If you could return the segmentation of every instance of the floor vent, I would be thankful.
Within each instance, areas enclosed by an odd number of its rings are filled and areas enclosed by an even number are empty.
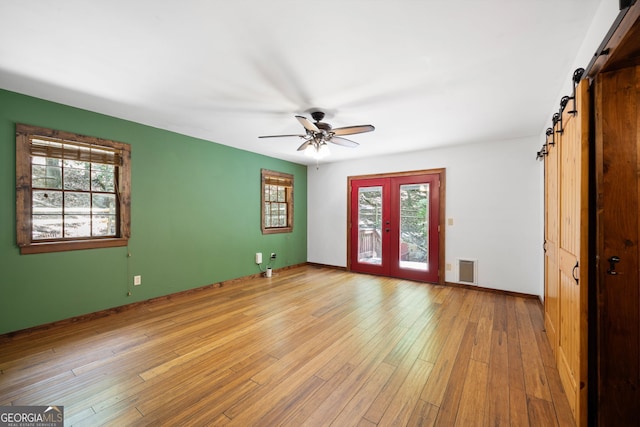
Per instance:
[[[458,282],[477,285],[477,260],[467,259],[458,259]]]

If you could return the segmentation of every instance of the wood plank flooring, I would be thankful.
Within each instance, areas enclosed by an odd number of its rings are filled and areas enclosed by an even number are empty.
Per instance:
[[[542,308],[538,300],[461,288],[439,286],[351,273],[313,265],[274,273],[272,278],[246,279],[227,286],[202,290],[159,300],[108,316],[0,338],[0,405],[64,405],[66,426],[114,425],[327,426],[570,426],[574,423],[543,328]]]

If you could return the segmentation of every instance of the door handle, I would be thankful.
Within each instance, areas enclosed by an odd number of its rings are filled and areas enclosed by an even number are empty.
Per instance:
[[[612,256],[608,259],[609,265],[609,269],[607,270],[607,274],[612,275],[617,275],[618,273],[616,270],[616,264],[620,262],[620,258],[617,256]]]
[[[577,286],[579,283],[579,277],[576,277],[576,271],[579,267],[579,263],[578,260],[572,270],[572,277],[575,281]]]

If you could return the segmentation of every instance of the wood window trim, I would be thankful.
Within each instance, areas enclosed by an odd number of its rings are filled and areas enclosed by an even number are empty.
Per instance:
[[[130,207],[131,191],[130,166],[131,150],[129,144],[88,136],[45,128],[22,124],[16,124],[16,206],[17,244],[20,249],[21,254],[47,253],[54,252],[100,248],[126,246],[130,235]],[[117,170],[117,191],[119,195],[119,228],[116,237],[86,238],[79,238],[75,240],[43,241],[32,242],[32,213],[31,162],[30,139],[34,136],[87,144],[111,148],[119,151],[121,156],[121,163]]]
[[[261,169],[261,215],[260,217],[262,234],[266,234],[289,233],[293,231],[293,213],[294,199],[293,195],[294,191],[294,176],[291,174],[264,169]],[[286,199],[287,207],[287,227],[265,227],[265,186],[268,182],[270,178],[283,181],[286,185],[288,187]]]

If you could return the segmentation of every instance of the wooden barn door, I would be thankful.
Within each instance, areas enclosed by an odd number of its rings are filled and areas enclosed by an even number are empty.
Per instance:
[[[545,166],[545,203],[545,325],[548,337],[554,352],[561,380],[577,425],[587,426],[587,371],[588,247],[588,149],[589,109],[588,80],[582,80],[576,88],[575,103],[571,99],[564,109],[561,120],[554,126],[555,145],[549,148]]]
[[[596,181],[598,198],[597,208],[598,302],[598,420],[600,426],[623,426],[639,425],[640,407],[640,245],[640,65],[598,75],[596,82]]]
[[[560,136],[559,145],[560,158],[559,189],[559,225],[560,229],[558,252],[560,317],[557,356],[558,371],[578,426],[586,426],[587,418],[587,363],[588,255],[588,188],[589,110],[588,80],[583,80],[576,89],[575,110],[571,109],[571,101],[563,113],[563,132]]]
[[[547,141],[548,147],[545,159],[545,238],[544,246],[545,260],[545,291],[544,300],[545,328],[554,356],[557,356],[557,349],[559,318],[559,284],[558,251],[559,231],[558,222],[559,208],[558,185],[559,166],[558,162],[559,156],[555,135],[549,135]]]

